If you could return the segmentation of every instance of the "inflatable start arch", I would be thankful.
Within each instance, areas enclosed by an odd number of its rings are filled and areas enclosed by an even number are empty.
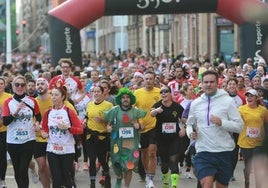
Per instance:
[[[63,57],[71,58],[77,65],[81,65],[82,62],[81,53],[80,30],[104,15],[135,15],[158,14],[169,14],[192,13],[217,13],[227,19],[228,19],[237,24],[241,27],[241,42],[240,47],[241,61],[248,57],[253,57],[256,62],[261,56],[267,58],[268,56],[263,48],[266,41],[267,25],[265,25],[260,21],[253,19],[253,23],[249,23],[251,10],[255,10],[258,12],[262,10],[268,10],[268,6],[266,3],[259,0],[69,0],[49,12],[48,18],[51,48],[52,64],[56,65],[59,59]]]

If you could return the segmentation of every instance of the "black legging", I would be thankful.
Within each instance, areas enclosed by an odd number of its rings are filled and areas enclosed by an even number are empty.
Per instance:
[[[17,183],[18,188],[25,188],[29,187],[28,167],[33,155],[33,152],[35,141],[30,141],[23,144],[7,144],[7,148],[11,158],[14,170],[16,183]]]
[[[110,145],[110,138],[108,137],[104,138],[106,139],[100,140],[98,138],[98,136],[92,135],[88,141],[87,139],[86,145],[88,153],[89,161],[90,161],[89,170],[90,181],[95,183],[96,173],[96,161],[98,157],[98,160],[101,164],[103,169],[103,173],[105,176],[110,174],[109,173],[108,156]]]
[[[58,188],[64,186],[67,188],[71,188],[75,184],[72,175],[73,171],[74,153],[69,154],[59,155],[49,152],[47,153],[47,157],[50,168],[52,178],[52,182],[53,188]]]
[[[175,137],[177,138],[172,138],[167,140],[163,139],[159,139],[158,142],[158,153],[160,157],[161,161],[161,170],[163,174],[166,174],[170,168],[171,171],[171,174],[179,174],[179,169],[178,165],[179,159],[179,154],[180,148],[177,146],[180,146],[180,141],[181,141],[179,137]]]
[[[7,151],[6,138],[6,132],[0,132],[0,180],[5,180],[6,171],[7,169],[7,160],[6,155]]]
[[[185,158],[186,165],[187,167],[191,167],[191,156],[185,156],[185,152],[187,149],[190,143],[190,140],[186,134],[185,136],[181,138],[180,153],[179,157],[180,167],[183,163]]]
[[[87,157],[88,153],[86,145],[86,129],[85,127],[82,136],[81,134],[81,138],[83,153],[83,162],[88,162],[88,155]]]
[[[168,173],[169,169],[171,170],[171,174],[179,174],[179,169],[178,164],[179,154],[176,154],[169,156],[169,160],[168,162],[164,161],[163,162],[161,158],[161,170],[162,174],[164,174]]]

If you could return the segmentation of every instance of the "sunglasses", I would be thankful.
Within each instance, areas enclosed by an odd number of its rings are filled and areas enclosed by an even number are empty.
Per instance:
[[[171,91],[168,89],[163,89],[160,91],[160,95],[161,94],[169,93]]]
[[[22,87],[25,87],[26,85],[26,83],[15,83],[15,85],[14,83],[15,87],[20,87],[18,86]]]

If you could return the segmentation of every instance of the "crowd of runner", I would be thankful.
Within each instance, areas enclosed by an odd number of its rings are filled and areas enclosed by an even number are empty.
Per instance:
[[[244,160],[245,188],[250,188],[250,175],[253,166],[260,169],[265,160],[266,151],[262,146],[266,139],[265,134],[268,121],[268,84],[267,65],[264,59],[260,59],[256,65],[250,57],[245,62],[241,62],[236,52],[229,63],[224,62],[223,58],[216,56],[210,60],[206,55],[195,58],[185,57],[183,53],[171,57],[164,53],[158,57],[153,57],[130,50],[117,55],[113,51],[83,54],[81,66],[69,58],[61,58],[55,68],[51,65],[49,56],[35,53],[27,54],[13,54],[11,64],[6,64],[4,55],[0,59],[0,104],[1,108],[0,141],[0,188],[6,187],[5,178],[7,167],[6,153],[9,153],[14,170],[16,183],[19,188],[29,187],[28,167],[34,178],[38,178],[44,188],[55,187],[76,187],[75,173],[79,168],[88,171],[90,187],[94,188],[98,182],[104,187],[129,187],[133,171],[138,173],[146,188],[155,188],[154,179],[157,164],[161,165],[163,188],[178,188],[180,175],[192,180],[193,173],[198,178],[197,187],[213,188],[213,181],[218,188],[227,187],[230,181],[235,181],[234,172],[238,160]],[[261,188],[264,175],[255,171],[256,187]],[[111,185],[109,162],[116,175],[116,185]],[[101,177],[98,181],[96,177],[99,169],[101,169]],[[79,164],[78,158],[83,156],[83,163]],[[36,160],[38,172],[35,172],[34,160]]]

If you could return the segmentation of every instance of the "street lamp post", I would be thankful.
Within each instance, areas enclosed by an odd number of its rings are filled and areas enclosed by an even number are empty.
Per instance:
[[[10,9],[10,0],[6,0],[6,62],[7,64],[11,64],[12,62],[11,57],[12,53],[11,48],[11,26]]]
[[[172,56],[174,55],[174,39],[175,41],[174,36],[174,16],[173,14],[169,14],[168,17],[168,22],[170,34],[169,33],[169,37],[170,43],[168,44],[171,44],[169,51],[170,51]]]

